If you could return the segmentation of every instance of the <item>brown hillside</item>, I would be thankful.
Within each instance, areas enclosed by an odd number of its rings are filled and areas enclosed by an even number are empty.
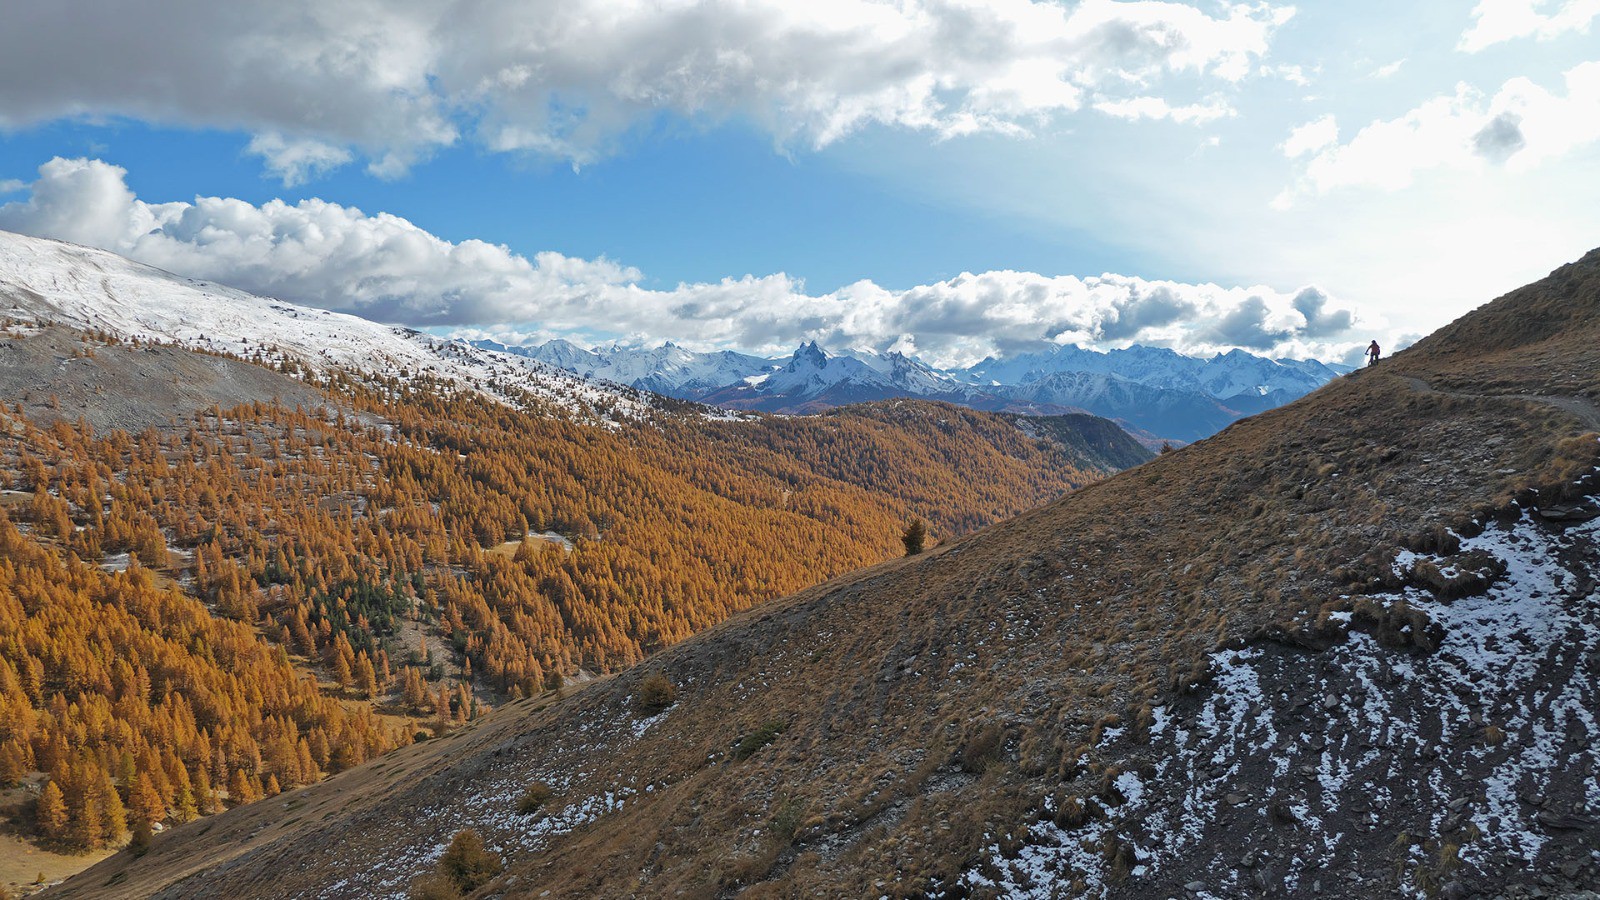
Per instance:
[[[406,892],[460,829],[474,828],[507,868],[474,896],[558,897],[1179,896],[1473,896],[1600,886],[1593,857],[1597,810],[1578,778],[1600,766],[1578,718],[1527,716],[1550,706],[1549,692],[1497,697],[1498,675],[1437,693],[1407,694],[1456,664],[1447,598],[1483,594],[1452,613],[1505,601],[1486,586],[1533,577],[1458,554],[1461,541],[1511,521],[1558,550],[1540,560],[1600,573],[1590,526],[1560,532],[1512,502],[1548,511],[1596,492],[1599,254],[1546,280],[1502,298],[1407,352],[1281,408],[920,557],[884,563],[745,612],[620,674],[559,699],[516,703],[447,738],[424,742],[300,791],[173,830],[141,858],[121,853],[50,893],[61,897],[362,897]],[[1529,632],[1503,611],[1484,639],[1514,646],[1537,684],[1567,686],[1574,709],[1594,708],[1600,649],[1593,578],[1573,574],[1531,592],[1577,622],[1570,631]],[[660,714],[640,706],[645,680],[659,675],[676,687],[676,702]],[[1527,746],[1555,761],[1497,788],[1496,777]],[[1255,728],[1282,742],[1278,756],[1236,740]],[[1454,562],[1393,565],[1402,548]],[[1511,845],[1479,821],[1534,836]],[[550,791],[536,809],[518,802],[534,784]]]
[[[1553,395],[1582,395],[1593,401],[1600,397],[1596,382],[1600,368],[1600,343],[1595,340],[1595,323],[1600,320],[1600,282],[1594,275],[1600,264],[1600,248],[1576,262],[1560,267],[1543,280],[1517,290],[1465,316],[1419,342],[1404,357],[1425,364],[1448,382],[1472,383],[1481,388],[1532,390]]]

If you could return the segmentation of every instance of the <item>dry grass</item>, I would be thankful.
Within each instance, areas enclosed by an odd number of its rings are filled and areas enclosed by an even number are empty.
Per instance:
[[[64,879],[84,870],[111,855],[111,851],[97,851],[89,853],[60,853],[39,845],[7,829],[0,831],[0,891],[10,891],[13,896],[26,896],[47,884]]]

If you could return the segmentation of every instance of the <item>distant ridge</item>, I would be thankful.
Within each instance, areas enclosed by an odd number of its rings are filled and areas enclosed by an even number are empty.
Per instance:
[[[764,358],[726,351],[699,353],[669,343],[653,349],[616,346],[587,350],[561,339],[540,345],[508,346],[490,341],[475,342],[477,347],[526,356],[578,375],[732,409],[809,414],[844,404],[907,397],[941,400],[977,409],[1040,414],[1085,411],[1117,420],[1141,432],[1185,442],[1204,437],[1241,418],[1301,397],[1349,369],[1309,360],[1273,360],[1236,350],[1206,359],[1184,356],[1169,349],[1137,346],[1102,353],[1069,345],[1049,351],[986,360],[966,369],[946,372],[905,353],[864,350],[833,351],[809,341],[788,357]]]

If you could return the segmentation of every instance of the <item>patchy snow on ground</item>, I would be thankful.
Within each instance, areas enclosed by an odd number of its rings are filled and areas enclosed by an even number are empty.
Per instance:
[[[1187,713],[1159,708],[1148,751],[1128,749],[1151,762],[1154,774],[1117,776],[1117,796],[1088,797],[1094,815],[1073,829],[1059,827],[1050,801],[1020,850],[1003,855],[998,839],[961,881],[967,888],[991,888],[1008,897],[1209,896],[1316,894],[1336,883],[1364,894],[1395,889],[1381,886],[1396,857],[1400,893],[1423,897],[1422,880],[1457,873],[1537,872],[1555,831],[1590,824],[1600,811],[1600,780],[1582,774],[1600,772],[1600,679],[1595,671],[1600,646],[1600,521],[1559,531],[1526,514],[1510,526],[1492,525],[1448,556],[1401,552],[1394,566],[1403,577],[1425,562],[1451,577],[1466,554],[1488,554],[1506,565],[1484,593],[1447,602],[1416,586],[1369,598],[1384,608],[1422,612],[1443,635],[1434,653],[1389,649],[1360,629],[1321,655],[1264,644],[1213,654],[1210,684]],[[1106,848],[1129,841],[1136,863],[1125,881],[1116,881]],[[1179,863],[1196,882],[1162,874]],[[1263,835],[1279,844],[1251,846],[1252,835]],[[1335,627],[1350,627],[1351,615],[1332,616]]]
[[[599,735],[621,735],[625,744],[646,739],[650,732],[672,715],[676,706],[640,720],[625,702],[591,710],[563,740],[554,743],[518,737],[501,746],[495,763],[464,782],[448,801],[419,808],[379,855],[354,861],[338,846],[327,847],[325,863],[343,874],[337,888],[325,888],[306,896],[321,898],[381,897],[405,900],[414,881],[433,867],[456,832],[468,828],[476,830],[488,848],[509,863],[545,849],[552,838],[575,831],[666,785],[639,779],[633,773],[597,771],[595,765],[617,746],[603,743]],[[539,809],[528,814],[518,810],[523,794],[536,782],[549,787],[552,797]],[[471,732],[456,732],[463,738]]]

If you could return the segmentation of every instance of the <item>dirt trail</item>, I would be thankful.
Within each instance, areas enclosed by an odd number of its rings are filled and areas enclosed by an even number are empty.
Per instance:
[[[1514,400],[1538,403],[1558,408],[1574,416],[1591,428],[1600,430],[1600,407],[1583,397],[1566,395],[1512,394],[1484,394],[1436,390],[1423,379],[1401,375],[1413,391],[1471,399]]]

